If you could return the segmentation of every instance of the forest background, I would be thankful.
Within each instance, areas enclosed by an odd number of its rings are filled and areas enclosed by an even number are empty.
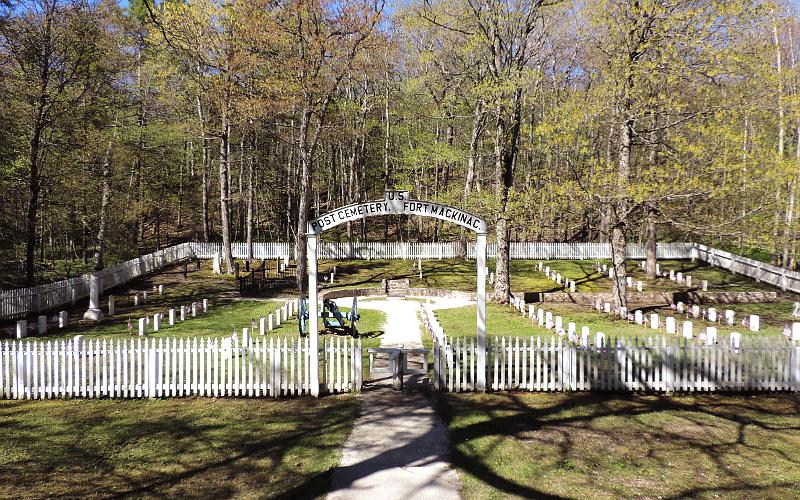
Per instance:
[[[509,296],[508,245],[510,241],[592,241],[612,243],[617,302],[624,301],[624,254],[628,242],[648,244],[650,273],[655,273],[655,241],[699,241],[795,269],[798,265],[798,175],[800,171],[800,22],[793,2],[746,0],[419,0],[388,4],[381,0],[218,0],[164,1],[0,0],[0,286],[8,288],[74,275],[186,240],[223,242],[223,265],[231,271],[230,241],[288,241],[297,245],[299,286],[303,288],[306,220],[339,206],[382,197],[384,189],[409,189],[413,197],[454,205],[486,218],[498,250],[494,298],[502,303]],[[471,241],[460,229],[437,220],[396,216],[349,224],[325,233],[327,240],[347,241]]]

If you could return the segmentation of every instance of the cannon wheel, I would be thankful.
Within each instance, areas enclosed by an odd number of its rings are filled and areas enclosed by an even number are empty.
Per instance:
[[[300,300],[300,310],[298,316],[298,324],[299,334],[301,337],[307,334],[308,309],[307,300],[303,296]]]
[[[358,311],[357,298],[353,296],[353,303],[351,311],[351,334],[354,338],[358,336],[357,324],[359,316]]]

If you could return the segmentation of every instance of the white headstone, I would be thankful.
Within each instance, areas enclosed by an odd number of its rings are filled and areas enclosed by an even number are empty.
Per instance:
[[[142,293],[142,300],[144,304],[146,304],[148,299],[148,291],[146,290],[145,289]]]
[[[570,286],[570,291],[571,293],[575,293],[576,291],[576,282],[573,280],[571,280],[570,283],[569,288]]]
[[[137,307],[139,306],[139,297],[138,293],[135,293],[134,296],[134,306]]]
[[[543,264],[542,262],[538,262],[538,270],[541,272],[543,268]]]
[[[146,336],[147,334],[147,318],[140,318],[138,321],[138,332],[139,336]]]
[[[605,302],[603,308],[605,309],[603,309],[605,313],[611,313],[611,304],[607,302]]]
[[[544,310],[540,308],[537,311],[537,322],[539,326],[543,326],[544,324]]]
[[[641,325],[645,322],[644,321],[643,314],[641,310],[636,310],[634,313],[634,320],[636,324]]]
[[[208,309],[208,299],[203,299],[202,304],[204,314],[205,313],[207,313]]]
[[[108,298],[108,315],[112,317],[115,313],[115,296],[113,295],[109,295]]]
[[[686,308],[684,303],[680,301],[679,301],[676,306],[676,311],[681,314],[685,312]]]
[[[660,268],[660,264],[658,263],[656,263],[656,274],[659,275],[660,275],[661,271]]]
[[[600,299],[597,299],[595,303],[595,309],[598,311],[602,311],[602,307],[603,309],[602,303]]]
[[[159,295],[163,295],[163,285],[158,285],[158,293]]]
[[[638,280],[636,286],[637,292],[642,292],[643,290],[643,284],[641,280]]]
[[[701,288],[704,292],[708,290],[708,281],[706,280],[702,280],[701,283]]]
[[[567,333],[571,335],[576,333],[576,324],[573,322],[569,322],[567,328]]]
[[[276,327],[280,326],[281,324],[281,308],[277,308],[275,313],[276,317]]]
[[[708,309],[708,320],[713,323],[716,323],[718,318],[717,317],[717,313],[716,309],[712,307]]]
[[[97,275],[95,272],[89,275],[90,278],[89,283],[90,287],[89,296],[89,307],[83,316],[83,319],[89,321],[98,321],[102,319],[104,315],[100,308],[100,295],[103,289],[102,281],[102,277]]]
[[[670,316],[669,316],[665,318],[665,325],[666,333],[673,334],[677,333],[676,332],[676,321],[674,317]]]
[[[676,278],[677,282],[681,283],[684,281],[684,277],[682,272],[678,272],[676,275]]]
[[[28,324],[27,320],[19,320],[16,324],[16,338],[21,339],[27,337]]]
[[[259,333],[262,337],[266,334],[267,328],[266,321],[267,321],[265,317],[260,317],[259,320]]]
[[[625,319],[627,319],[627,308],[625,307],[620,307],[618,311],[619,313],[620,318]]]
[[[198,306],[197,302],[192,302],[191,305],[191,314],[193,318],[197,316],[198,310]]]
[[[700,309],[699,305],[695,305],[692,305],[691,311],[692,317],[697,318],[701,317],[700,316]]]
[[[795,302],[794,305],[793,314],[792,312],[793,317],[800,317],[800,302]]]
[[[529,304],[528,307],[528,316],[531,320],[534,316],[535,312],[535,308],[534,304]]]
[[[791,331],[791,335],[790,339],[793,341],[800,341],[800,322],[793,322],[792,324]]]
[[[684,321],[683,323],[682,334],[683,332],[683,337],[687,339],[692,339],[693,337],[693,323],[690,321]]]
[[[555,316],[555,324],[554,326],[556,331],[559,332],[563,331],[563,318],[560,316]]]
[[[671,269],[670,268],[669,275],[670,280],[675,281],[676,279],[675,271]]]
[[[726,324],[730,326],[734,325],[735,321],[735,314],[734,310],[728,309],[726,309],[724,315],[725,313],[725,318]]]
[[[588,327],[584,327],[582,328],[581,341],[581,345],[585,347],[589,346],[590,342],[590,333]],[[574,332],[571,334],[574,335]]]
[[[176,320],[176,312],[174,308],[170,308],[168,312],[168,321],[170,326],[174,325]]]
[[[660,326],[658,314],[654,313],[650,315],[650,328],[653,329],[659,329]]]
[[[757,315],[750,315],[749,324],[750,331],[755,332],[759,332],[760,330],[760,317]]]
[[[153,331],[157,333],[160,329],[161,317],[160,313],[155,313],[153,317]]]
[[[692,277],[689,275],[688,274],[685,278],[685,284],[687,287],[691,287],[692,285]]]
[[[213,274],[221,274],[221,261],[219,253],[215,253],[212,259],[212,270]]]
[[[548,311],[545,314],[545,325],[547,329],[551,329],[554,327],[553,318],[552,312]]]
[[[273,313],[270,313],[268,316],[268,330],[271,331],[274,329],[273,322]]]
[[[68,325],[68,315],[67,311],[60,311],[59,314],[59,328],[66,328]]]
[[[181,305],[180,308],[180,319],[181,321],[185,321],[186,317],[186,307],[185,305]]]
[[[609,269],[607,264],[603,264],[602,267],[603,274],[604,273],[606,273]]]
[[[717,335],[717,328],[712,326],[708,326],[706,332],[706,341],[707,345],[712,345],[716,343]]]
[[[38,334],[41,335],[45,334],[47,330],[47,316],[45,315],[39,315],[38,318]]]
[[[246,346],[250,344],[250,335],[249,328],[243,328],[242,331],[242,344]]]
[[[605,336],[603,332],[597,332],[595,336],[595,346],[603,346],[605,342]]]
[[[741,334],[738,332],[732,332],[730,335],[730,345],[735,349],[739,349],[741,344]]]
[[[626,279],[626,283],[627,287],[633,287],[633,280],[632,276],[627,276]]]
[[[83,335],[77,335],[73,337],[73,347],[75,351],[81,352],[83,351],[84,337]]]

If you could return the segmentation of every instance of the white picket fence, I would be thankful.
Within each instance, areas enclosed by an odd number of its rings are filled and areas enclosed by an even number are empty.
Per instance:
[[[460,242],[441,242],[431,243],[409,242],[366,242],[342,243],[321,241],[318,247],[318,256],[323,259],[336,260],[357,259],[361,260],[382,259],[434,259],[455,258],[459,256],[461,247]],[[510,259],[567,259],[574,260],[611,258],[611,245],[607,243],[558,243],[536,242],[512,242],[510,246]],[[267,242],[253,244],[253,259],[294,258],[294,245],[290,243]],[[660,243],[657,248],[658,259],[689,259],[694,243]],[[223,251],[221,243],[190,243],[192,249],[199,258],[208,259]],[[629,259],[642,259],[646,257],[644,244],[627,244],[627,254]],[[247,243],[236,242],[231,245],[232,254],[234,258],[242,259],[247,257]],[[488,244],[487,249],[487,256],[491,258],[496,256],[496,244]],[[467,258],[475,259],[475,244],[468,244],[467,249]]]
[[[744,341],[736,348],[725,342],[708,345],[686,340],[650,338],[643,342],[615,339],[601,345],[583,345],[566,342],[559,338],[522,338],[497,337],[487,340],[487,387],[494,391],[514,390],[531,391],[581,391],[585,390],[655,392],[776,391],[800,391],[800,347],[779,339]],[[439,390],[453,392],[475,391],[477,370],[477,351],[475,337],[448,339],[446,343],[434,341],[434,385]]]
[[[656,256],[660,259],[683,259],[696,258],[712,265],[796,292],[800,292],[800,274],[699,244],[698,243],[659,243]],[[403,242],[369,242],[353,243],[319,242],[319,258],[331,260],[360,259],[441,259],[458,257],[460,250],[460,242],[423,243]],[[44,312],[88,296],[90,273],[71,279],[39,286],[0,292],[0,319],[22,318],[30,314]],[[185,259],[194,258],[209,259],[221,252],[221,243],[188,242],[173,246],[108,268],[96,273],[103,278],[103,291]],[[607,243],[569,243],[515,242],[510,244],[510,258],[515,259],[575,259],[611,259],[611,246]],[[294,244],[285,242],[263,242],[254,244],[254,259],[294,258]],[[627,256],[631,259],[642,259],[646,257],[644,244],[627,244]],[[247,257],[246,243],[237,242],[232,244],[233,257],[242,259]],[[496,244],[488,244],[487,257],[496,257]],[[475,259],[475,247],[470,244],[467,249],[467,258]]]
[[[125,398],[198,396],[219,397],[272,397],[310,394],[310,354],[308,338],[258,338],[247,340],[232,337],[220,339],[200,338],[158,338],[31,341],[8,341],[0,343],[0,397],[8,399],[44,399],[74,397],[97,398]],[[360,391],[362,384],[362,355],[360,341],[338,338],[325,340],[318,351],[321,392],[337,393]]]
[[[0,292],[0,319],[8,319],[24,317],[30,314],[43,312],[68,304],[72,304],[89,295],[89,283],[92,272],[74,278],[28,288],[22,288]],[[185,259],[193,258],[194,254],[190,243],[183,243],[106,268],[93,274],[102,277],[103,291],[124,283],[143,275],[163,268]]]
[[[694,249],[694,257],[713,266],[722,268],[734,273],[739,274],[779,287],[784,290],[789,290],[795,292],[800,292],[800,272],[791,271],[772,265],[700,244],[695,244]]]

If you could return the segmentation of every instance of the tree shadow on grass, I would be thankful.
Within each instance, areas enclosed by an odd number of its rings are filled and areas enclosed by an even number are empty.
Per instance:
[[[97,400],[3,403],[0,407],[0,419],[4,428],[4,443],[0,445],[0,455],[6,457],[0,472],[0,496],[17,498],[25,496],[116,497],[142,496],[215,498],[237,496],[273,496],[291,488],[301,497],[315,497],[326,493],[330,479],[330,469],[355,417],[357,404],[351,399],[334,397],[317,399],[203,399],[119,401]],[[312,475],[316,481],[305,481]]]
[[[763,475],[764,469],[732,467],[731,463],[744,453],[770,465],[771,471],[778,462],[788,471],[795,469],[800,462],[800,454],[791,454],[775,448],[774,440],[800,440],[800,418],[795,417],[799,400],[795,395],[747,397],[714,396],[670,397],[583,393],[561,394],[526,394],[505,393],[485,395],[439,395],[438,409],[450,428],[451,455],[454,464],[477,481],[506,494],[528,497],[542,497],[539,487],[547,484],[544,474],[582,476],[577,480],[593,482],[598,495],[627,496],[635,491],[644,496],[662,496],[662,490],[620,490],[620,483],[638,477],[637,465],[631,465],[630,478],[618,476],[615,460],[629,460],[646,469],[674,470],[678,467],[690,471],[699,463],[707,464],[704,474],[715,476],[709,480],[698,478],[697,484],[672,484],[666,496],[677,497],[726,494],[733,491],[771,494],[788,489],[796,490],[798,483],[790,480],[773,482]],[[495,464],[502,456],[507,460],[528,460],[538,462],[539,468],[535,476],[517,476],[498,469]],[[615,478],[616,484],[594,480],[605,476]],[[689,462],[680,462],[687,454],[694,458]],[[521,454],[508,456],[510,449]]]

